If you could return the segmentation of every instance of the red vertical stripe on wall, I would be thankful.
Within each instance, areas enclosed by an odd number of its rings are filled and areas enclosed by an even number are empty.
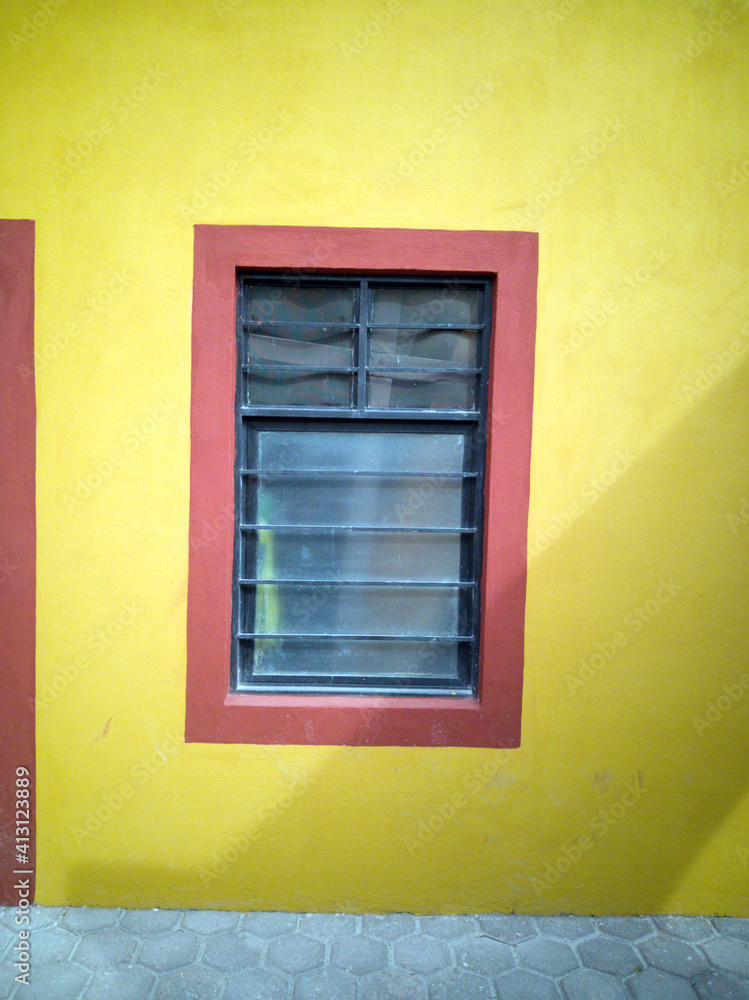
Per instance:
[[[0,220],[0,755],[0,904],[17,906],[22,899],[33,900],[35,860],[35,608],[36,580],[35,450],[36,424],[34,373],[34,222],[25,220]],[[17,769],[27,769],[29,785],[24,785],[25,775],[17,775]],[[31,872],[30,893],[24,885]],[[23,804],[28,802],[28,823]],[[16,797],[17,778],[21,797]],[[28,843],[28,854],[22,853]]]

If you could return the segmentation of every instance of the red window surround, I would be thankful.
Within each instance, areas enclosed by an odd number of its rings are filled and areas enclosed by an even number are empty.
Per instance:
[[[186,742],[216,743],[515,747],[520,741],[527,551],[527,535],[538,254],[537,234],[522,232],[404,230],[201,225],[195,227],[192,350],[191,464],[187,633]],[[263,694],[229,693],[233,560],[237,270],[289,273],[360,273],[489,276],[495,282],[489,386],[479,698]]]
[[[34,369],[34,267],[35,223],[29,220],[0,220],[0,437],[0,454],[3,464],[0,485],[0,631],[2,642],[0,657],[0,841],[0,905],[23,907],[34,900],[36,831],[35,824],[35,656],[36,534],[35,490],[36,474],[36,415]]]

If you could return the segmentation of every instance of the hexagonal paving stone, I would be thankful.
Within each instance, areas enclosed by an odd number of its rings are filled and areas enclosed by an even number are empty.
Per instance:
[[[65,928],[75,933],[86,933],[113,927],[120,919],[121,911],[117,909],[104,909],[80,907],[66,910],[58,923]]]
[[[517,946],[516,952],[519,962],[526,967],[550,976],[558,977],[579,968],[580,963],[570,946],[547,938],[538,938],[524,942]]]
[[[247,936],[235,933],[227,933],[213,936],[205,943],[202,959],[206,965],[228,972],[232,972],[258,964],[261,956],[261,949],[253,939]]]
[[[33,961],[42,964],[68,959],[79,940],[77,936],[59,927],[53,926],[37,931],[32,931],[30,939],[33,953]]]
[[[663,971],[689,978],[698,973],[707,970],[708,964],[704,957],[695,948],[678,939],[660,935],[639,943],[638,948],[648,964]]]
[[[702,917],[688,917],[673,915],[666,916],[656,916],[652,918],[658,929],[663,933],[693,942],[700,942],[714,936],[714,930],[709,921]]]
[[[397,941],[394,947],[394,954],[397,964],[406,971],[424,974],[436,973],[452,964],[449,949],[442,943],[422,935],[413,935]]]
[[[124,929],[138,935],[159,933],[176,928],[181,915],[180,911],[174,910],[131,910],[124,913],[120,925]]]
[[[749,946],[741,941],[729,938],[711,940],[703,945],[704,950],[712,962],[720,968],[733,974],[749,979]]]
[[[171,931],[148,938],[144,941],[138,957],[139,963],[160,972],[164,972],[188,965],[195,959],[198,949],[198,939],[191,934],[183,931]]]
[[[304,933],[322,940],[332,940],[356,934],[357,917],[353,914],[321,913],[306,913],[301,916],[300,930]]]
[[[0,965],[0,998],[6,1000],[16,988],[17,984],[15,980],[16,969],[9,965],[5,964]],[[20,989],[26,989],[25,985],[21,985]]]
[[[555,983],[537,973],[516,969],[494,980],[498,1000],[560,1000],[561,995]]]
[[[508,944],[513,945],[536,935],[537,928],[532,917],[521,915],[489,915],[487,916],[479,916],[478,921],[480,927],[484,934]]]
[[[647,969],[638,973],[627,982],[634,1000],[697,1000],[697,994],[686,980],[655,969]]]
[[[565,997],[569,1000],[630,1000],[625,987],[618,979],[599,971],[584,969],[570,974],[562,980],[562,986]]]
[[[713,918],[714,924],[721,934],[747,941],[749,941],[749,918],[721,917]]]
[[[9,945],[17,943],[18,939],[18,929],[12,930],[0,924],[0,956],[4,953],[6,949]],[[21,925],[26,929],[30,930],[30,925]]]
[[[182,922],[182,928],[194,933],[209,935],[225,932],[236,931],[239,925],[240,913],[225,911],[212,911],[190,910],[185,912]]]
[[[356,990],[356,981],[338,970],[327,970],[312,972],[295,978],[293,990],[293,1000],[355,1000]]]
[[[96,932],[82,938],[73,956],[73,960],[84,966],[93,970],[109,967],[123,963],[131,959],[136,947],[136,938],[120,929]]]
[[[321,966],[323,962],[325,949],[321,942],[297,932],[274,940],[268,946],[266,964],[291,974],[295,974]]]
[[[484,975],[495,975],[515,965],[512,948],[489,937],[482,936],[470,940],[455,948],[456,962],[457,966]]]
[[[263,969],[254,969],[236,974],[228,980],[226,989],[225,1000],[281,1000],[287,1000],[289,988],[288,982],[279,974]]]
[[[427,1000],[426,985],[422,977],[402,972],[387,971],[378,973],[359,980],[359,1000]]]
[[[217,1000],[221,992],[223,984],[223,977],[211,970],[202,969],[198,966],[191,967],[171,972],[160,977],[158,986],[153,1000]]]
[[[380,970],[387,965],[388,955],[387,947],[384,943],[365,936],[361,935],[334,942],[331,949],[331,963],[344,971],[353,973],[357,976]]]
[[[721,970],[711,970],[697,976],[692,984],[701,1000],[749,1000],[749,982],[745,979],[741,980]]]
[[[596,932],[596,922],[590,917],[572,916],[553,916],[549,917],[536,917],[541,934],[559,937],[569,940],[578,940]]]
[[[98,970],[83,996],[83,1000],[141,1000],[149,995],[154,983],[155,977],[152,973],[138,966],[122,965],[116,968]]]
[[[612,917],[598,918],[597,923],[600,930],[609,935],[628,941],[635,941],[652,934],[654,929],[648,917]]]
[[[298,915],[293,913],[277,912],[254,912],[245,914],[242,925],[242,929],[256,936],[267,940],[287,934],[296,929],[298,921]]]
[[[391,941],[405,936],[414,932],[416,928],[416,920],[411,914],[383,914],[363,915],[362,920],[362,930],[368,935],[375,938]]]
[[[642,962],[631,944],[617,940],[603,937],[595,937],[580,943],[578,948],[583,964],[587,967],[622,978],[632,974],[642,967]]]
[[[436,916],[434,917],[420,917],[420,923],[422,932],[432,937],[445,940],[453,940],[471,934],[475,934],[477,929],[477,923],[475,918],[470,916]]]
[[[21,987],[23,1000],[70,1000],[77,997],[89,978],[90,973],[76,965],[65,962],[55,962],[33,968],[30,985]]]
[[[493,1000],[490,984],[485,978],[460,970],[444,973],[429,982],[429,1000],[454,1000],[458,998],[462,1000]]]
[[[28,926],[32,929],[35,930],[55,924],[65,911],[63,907],[53,907],[38,905],[34,905],[29,909],[30,922]]]

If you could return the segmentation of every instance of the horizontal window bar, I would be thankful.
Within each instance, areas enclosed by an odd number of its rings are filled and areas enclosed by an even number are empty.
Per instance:
[[[290,363],[280,364],[254,364],[242,365],[242,371],[247,374],[254,373],[261,371],[269,371],[282,372],[293,376],[297,376],[306,373],[325,373],[332,374],[347,373],[349,374],[357,371],[355,367],[333,366],[318,366],[307,364],[294,364]],[[438,369],[440,373],[444,369]]]
[[[356,580],[284,579],[275,578],[271,579],[259,578],[240,578],[238,582],[243,585],[257,584],[286,586],[310,586],[333,587],[345,586],[360,587],[398,587],[451,589],[456,588],[471,588],[477,586],[477,581],[424,581]]]
[[[464,324],[460,323],[446,324],[431,323],[427,320],[421,323],[403,323],[399,322],[379,323],[367,323],[367,330],[406,330],[410,329],[417,330],[438,330],[458,332],[475,330],[479,331],[485,329],[484,324]]]
[[[473,642],[474,635],[451,635],[435,636],[431,635],[375,634],[318,633],[238,632],[238,639],[245,640],[264,639],[262,640],[276,639],[306,641],[312,640],[373,641],[441,642],[439,643]]]
[[[271,675],[266,682],[262,682],[259,676],[255,674],[255,683],[242,683],[237,685],[235,692],[239,694],[246,693],[266,693],[270,690],[285,694],[302,695],[329,694],[333,693],[362,695],[372,697],[435,696],[456,696],[473,698],[472,691],[466,686],[457,687],[454,683],[444,684],[436,682],[427,687],[421,679],[418,683],[412,683],[413,679],[407,675],[392,674],[387,676],[398,684],[398,688],[383,686],[381,679],[367,676],[358,677],[354,676],[337,677],[330,675],[312,675],[309,684],[305,684],[303,678],[291,674],[291,683],[286,683],[285,678],[290,675]]]
[[[297,532],[302,531],[357,531],[399,533],[431,533],[454,534],[474,534],[478,529],[474,527],[458,528],[432,527],[373,526],[358,525],[302,524],[241,523],[239,523],[240,530],[264,530],[283,531],[288,530]]]
[[[263,416],[305,418],[311,417],[331,419],[400,421],[404,420],[441,422],[456,421],[471,422],[478,425],[482,415],[475,410],[463,410],[419,408],[398,409],[394,408],[334,407],[299,405],[282,405],[258,404],[254,406],[240,406],[240,414],[244,417],[258,417]]]
[[[373,470],[366,471],[358,470],[353,471],[339,470],[306,470],[239,469],[240,474],[250,476],[266,476],[270,478],[291,477],[318,478],[322,479],[333,478],[353,478],[366,477],[387,478],[474,479],[478,476],[476,472],[455,473],[430,471],[416,472],[377,471]]]

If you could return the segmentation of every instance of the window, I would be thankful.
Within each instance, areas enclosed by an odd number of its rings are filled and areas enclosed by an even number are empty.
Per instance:
[[[195,230],[186,740],[198,742],[491,746],[518,746],[520,728],[537,259],[536,234],[198,225]]]
[[[359,691],[476,696],[478,688],[482,506],[491,287],[488,282],[453,278],[404,279],[333,277],[322,280],[288,274],[282,277],[242,276],[239,283],[237,448],[233,690]]]

